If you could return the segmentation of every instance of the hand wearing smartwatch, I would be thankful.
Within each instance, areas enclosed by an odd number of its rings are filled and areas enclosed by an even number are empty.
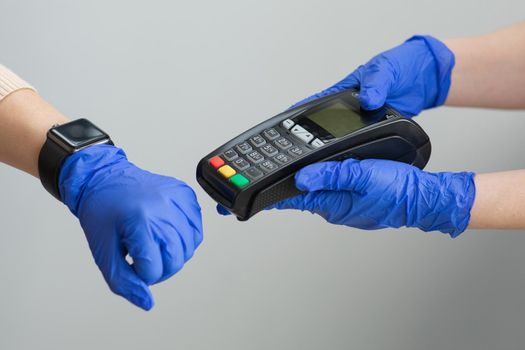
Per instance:
[[[12,83],[2,85],[2,71],[5,67],[0,66],[0,161],[39,177],[46,190],[66,205],[79,220],[87,239],[95,261],[112,291],[145,310],[149,310],[153,305],[153,299],[148,286],[165,280],[180,270],[202,241],[202,226],[200,209],[194,191],[184,183],[174,178],[150,173],[129,162],[124,151],[113,145],[109,135],[86,119],[79,119],[71,122],[47,103],[27,85],[21,84],[14,88]],[[132,261],[131,265],[126,259],[127,255]],[[16,142],[22,138],[27,142]]]

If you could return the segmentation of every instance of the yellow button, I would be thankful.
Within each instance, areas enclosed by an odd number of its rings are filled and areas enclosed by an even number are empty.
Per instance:
[[[218,169],[218,171],[221,175],[227,179],[236,174],[236,172],[232,167],[228,165],[224,165]]]

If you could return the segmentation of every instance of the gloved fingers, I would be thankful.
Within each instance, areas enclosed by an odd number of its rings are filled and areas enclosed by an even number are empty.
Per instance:
[[[97,264],[101,270],[112,292],[123,297],[135,305],[147,311],[153,307],[154,301],[151,293],[147,285],[138,277],[136,273],[126,260],[124,255],[119,247],[115,244],[115,251],[110,253],[105,254],[100,258],[108,261],[97,261]]]
[[[195,231],[196,229],[189,218],[181,210],[177,209],[172,211],[168,220],[164,220],[165,231],[170,234],[163,233],[162,236],[169,247],[176,245],[182,245],[183,249],[183,261],[189,260],[193,255],[197,245],[202,241],[195,238]]]
[[[364,71],[360,88],[360,102],[362,107],[367,110],[372,110],[380,108],[385,104],[395,79],[394,72],[389,62],[385,59],[377,59],[377,60],[369,64]]]
[[[162,277],[163,271],[163,263],[159,244],[155,241],[154,236],[153,228],[147,217],[142,217],[130,224],[126,225],[125,232],[122,233],[122,241],[133,261],[133,268],[137,274],[146,284],[150,285],[155,283]]]
[[[323,190],[319,191],[308,192],[286,199],[271,206],[266,209],[277,209],[281,210],[286,209],[293,209],[303,211],[308,211],[315,214],[327,213],[340,211],[341,199],[343,195],[348,195],[348,192],[344,191],[326,191]],[[352,201],[344,201],[348,203]]]
[[[177,232],[173,232],[170,234],[170,238],[169,242],[161,243],[161,251],[163,263],[163,274],[161,278],[156,282],[159,283],[169,278],[181,270],[184,265],[185,261],[185,257],[184,246],[182,239]]]
[[[289,108],[291,109],[311,101],[351,88],[358,87],[362,70],[364,69],[364,66],[359,66],[356,70],[340,81],[326,89],[320,92],[306,98],[296,103]]]
[[[344,190],[355,190],[360,183],[363,173],[360,165],[360,161],[353,159],[348,159],[342,162],[338,162],[334,161],[317,163],[309,165],[297,172],[295,176],[296,186],[299,190],[306,191],[333,190],[333,191]]]
[[[333,93],[342,91],[348,89],[352,88],[356,88],[360,86],[364,71],[366,66],[362,65],[357,68],[351,73],[343,79],[335,84],[327,90],[332,89]]]
[[[303,211],[305,210],[309,210],[309,208],[307,208],[307,194],[301,194],[296,196],[288,198],[284,200],[274,204],[265,209],[267,210],[276,209],[282,210],[287,209],[294,209]]]
[[[230,211],[228,211],[225,207],[220,204],[217,204],[216,209],[218,214],[225,216],[231,215]]]
[[[193,244],[194,248],[197,248],[203,240],[203,229],[201,209],[198,203],[195,192],[187,185],[183,183],[185,185],[178,188],[176,194],[170,199],[174,206],[184,214],[184,221],[188,222],[192,229],[190,231],[193,236]]]
[[[175,207],[170,213],[168,217],[158,221],[154,225],[154,231],[159,241],[163,265],[163,272],[161,278],[155,283],[158,283],[172,276],[182,269],[184,263],[192,257],[197,246],[201,243],[202,239],[199,239],[202,235],[196,238],[196,230],[191,221],[179,207]]]

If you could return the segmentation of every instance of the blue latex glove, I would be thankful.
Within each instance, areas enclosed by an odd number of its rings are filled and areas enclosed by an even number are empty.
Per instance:
[[[309,165],[298,172],[295,177],[297,189],[307,192],[274,205],[273,208],[306,210],[324,217],[329,222],[364,229],[397,228],[403,226],[416,227],[424,231],[438,230],[456,237],[467,228],[470,218],[470,213],[475,196],[474,173],[466,172],[453,173],[449,172],[437,173],[429,173],[407,164],[393,161],[372,159],[359,161],[351,158],[342,162],[326,162]]]
[[[184,183],[174,178],[157,175],[143,170],[130,163],[121,149],[107,145],[97,145],[76,153],[67,158],[62,167],[59,179],[59,187],[62,200],[79,220],[86,236],[95,261],[112,291],[145,310],[151,309],[154,302],[148,286],[168,278],[180,270],[186,261],[190,259],[203,238],[200,208],[193,190]],[[128,264],[125,258],[128,253],[133,260],[133,265]]]
[[[302,101],[294,106],[337,92],[356,87],[360,89],[360,104],[364,109],[371,110],[379,108],[387,103],[407,117],[415,116],[425,109],[439,106],[445,103],[451,83],[451,74],[455,61],[454,54],[440,41],[430,36],[414,36],[402,44],[374,57],[367,63],[361,66],[341,81],[325,90]]]

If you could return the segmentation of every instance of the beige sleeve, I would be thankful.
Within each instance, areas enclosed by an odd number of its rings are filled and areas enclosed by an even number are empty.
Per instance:
[[[11,93],[20,89],[30,89],[36,91],[36,89],[6,67],[0,64],[0,101]]]

